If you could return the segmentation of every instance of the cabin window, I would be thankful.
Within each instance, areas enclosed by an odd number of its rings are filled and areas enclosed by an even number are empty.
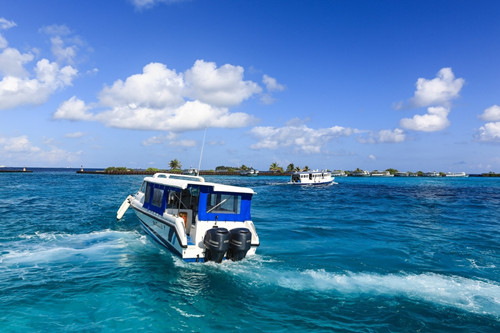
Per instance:
[[[153,191],[153,197],[151,203],[152,205],[157,207],[161,207],[164,190],[159,188],[154,188]]]
[[[239,214],[241,205],[241,195],[224,194],[216,193],[212,193],[207,195],[207,208],[206,212],[209,213],[235,214]]]
[[[145,193],[145,198],[144,202],[147,203],[151,202],[150,201],[152,186],[150,185],[148,186],[146,186]]]
[[[143,182],[139,191],[140,192],[145,193],[147,185],[147,182]]]

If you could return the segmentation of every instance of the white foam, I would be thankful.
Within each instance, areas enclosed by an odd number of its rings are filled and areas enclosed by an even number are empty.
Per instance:
[[[329,297],[341,295],[351,297],[370,297],[374,296],[391,297],[400,297],[412,300],[424,301],[442,306],[457,308],[468,312],[485,315],[490,315],[500,319],[500,284],[494,281],[475,279],[452,275],[445,275],[433,273],[411,274],[407,273],[387,274],[343,272],[338,273],[328,272],[323,269],[314,270],[296,271],[279,270],[280,262],[269,261],[264,257],[257,255],[246,258],[244,261],[234,263],[230,261],[224,265],[219,265],[219,267],[237,276],[248,280],[249,285],[268,286],[278,286],[282,288],[313,293]]]
[[[360,295],[400,296],[458,308],[475,313],[493,315],[500,318],[500,284],[485,280],[475,280],[458,276],[449,276],[432,273],[414,274],[391,274],[383,275],[371,273],[330,273],[323,270],[307,270],[303,272],[282,274],[275,280],[279,286],[296,290],[306,290],[322,292],[335,292],[343,294]]]
[[[91,258],[98,261],[105,254],[119,253],[131,243],[138,242],[142,244],[141,239],[141,235],[136,232],[125,232],[109,230],[106,230],[85,234],[36,233],[31,235],[20,235],[19,240],[10,243],[7,250],[0,255],[0,264],[7,266],[16,266],[21,265],[25,266],[38,265],[46,263],[70,261],[77,259],[84,260]]]

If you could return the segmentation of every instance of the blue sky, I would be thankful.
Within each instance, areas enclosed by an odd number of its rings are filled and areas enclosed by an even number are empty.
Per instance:
[[[384,170],[390,168],[406,171],[463,171],[474,173],[500,170],[500,1],[227,1],[189,0],[41,1],[3,0],[0,6],[0,166],[38,166],[166,168],[171,160],[178,159],[184,167],[197,167],[205,128],[207,133],[201,169],[213,169],[218,165],[234,166],[247,165],[265,171],[273,161],[284,167],[291,163],[312,168]]]

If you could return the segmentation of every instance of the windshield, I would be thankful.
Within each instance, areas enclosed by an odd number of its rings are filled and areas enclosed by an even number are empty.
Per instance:
[[[206,213],[232,214],[239,214],[241,206],[241,195],[225,194],[216,193],[212,193],[207,195],[207,206]]]

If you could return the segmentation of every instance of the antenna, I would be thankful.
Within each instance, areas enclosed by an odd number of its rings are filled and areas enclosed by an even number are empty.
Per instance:
[[[197,171],[197,174],[195,175],[199,176],[201,165],[202,158],[205,141],[206,133],[207,128],[205,128],[204,132],[203,141],[201,149],[199,163]]]

